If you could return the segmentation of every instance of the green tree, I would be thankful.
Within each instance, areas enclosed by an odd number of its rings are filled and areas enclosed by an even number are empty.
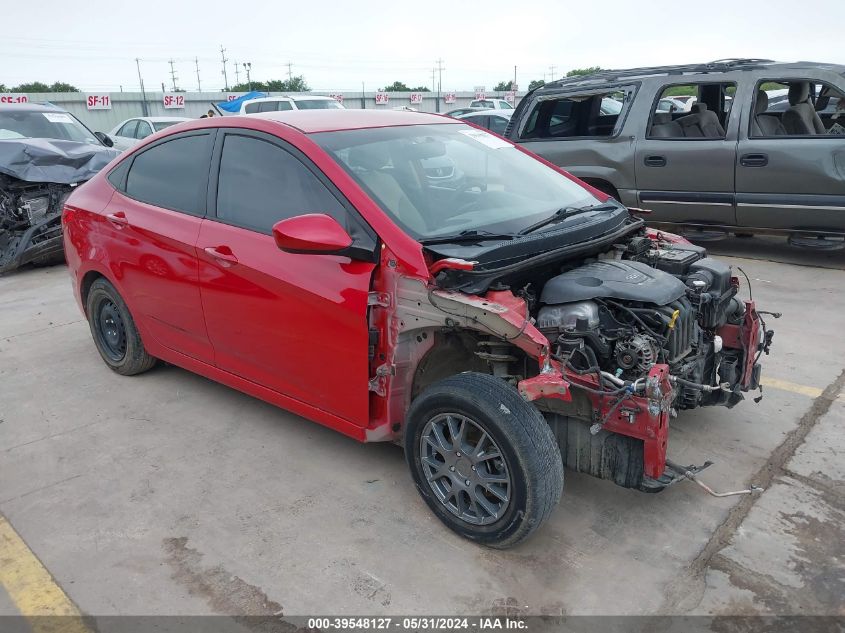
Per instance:
[[[593,74],[602,71],[602,67],[596,66],[594,67],[590,67],[578,69],[573,69],[567,72],[566,75],[567,77],[580,76],[584,76]]]
[[[4,92],[8,92],[8,90],[5,84],[0,83],[0,93]]]
[[[50,86],[41,82],[35,81],[36,82],[24,83],[13,88],[13,92],[34,93],[45,93],[50,92]]]
[[[231,87],[231,92],[265,91],[266,92],[308,92],[310,89],[303,75],[299,75],[286,80],[271,80],[267,82],[256,81],[239,83]]]
[[[417,87],[411,88],[410,91],[415,92],[430,92],[429,88],[425,86],[419,86]]]
[[[400,81],[394,81],[393,83],[386,86],[380,90],[387,92],[410,92],[411,88],[404,83]]]
[[[68,83],[56,81],[50,87],[49,91],[54,93],[81,92],[78,88]]]
[[[495,86],[493,90],[497,92],[504,92],[513,90],[513,79],[508,81],[501,81]]]
[[[545,85],[545,80],[541,79],[537,79],[539,80],[533,80],[529,83],[528,90],[530,91],[543,86]]]

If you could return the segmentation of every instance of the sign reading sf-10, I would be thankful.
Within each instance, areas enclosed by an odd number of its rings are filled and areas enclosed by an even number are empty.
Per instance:
[[[163,97],[163,107],[166,109],[184,109],[185,105],[185,99],[184,95],[178,94],[165,94]]]
[[[112,106],[109,94],[88,94],[86,102],[88,110],[105,110],[112,109]]]
[[[0,103],[28,103],[28,96],[25,94],[7,93],[5,94],[0,94]]]

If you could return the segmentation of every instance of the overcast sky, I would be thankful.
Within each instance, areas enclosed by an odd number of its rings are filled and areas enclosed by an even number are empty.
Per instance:
[[[86,91],[138,91],[137,56],[148,91],[158,89],[163,81],[170,87],[169,58],[176,60],[177,86],[189,90],[197,90],[196,56],[203,90],[223,88],[220,46],[227,48],[229,84],[235,83],[234,62],[251,62],[253,80],[285,78],[291,61],[294,75],[303,74],[312,89],[360,91],[362,82],[369,91],[399,80],[411,85],[432,85],[432,67],[443,58],[443,90],[469,90],[512,78],[515,64],[520,89],[534,79],[557,77],[569,69],[596,65],[611,68],[708,61],[728,57],[761,57],[787,61],[810,60],[845,63],[845,48],[841,43],[845,14],[845,0],[818,0],[800,5],[793,0],[737,0],[699,4],[634,0],[603,0],[599,2],[546,2],[476,0],[472,3],[410,0],[273,0],[266,2],[192,0],[128,2],[92,0],[76,3],[60,0],[4,1],[4,33],[0,41],[0,83],[10,87],[26,81],[67,81]]]

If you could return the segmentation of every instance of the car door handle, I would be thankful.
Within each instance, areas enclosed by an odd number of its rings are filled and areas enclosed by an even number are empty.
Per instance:
[[[129,224],[125,214],[123,211],[118,211],[106,215],[106,219],[114,226],[119,229],[123,229],[125,227]]]
[[[652,155],[645,157],[644,162],[645,166],[658,167],[662,167],[666,166],[667,162],[666,158],[664,156],[656,155]]]
[[[235,256],[230,247],[223,245],[220,246],[204,248],[204,251],[210,256],[216,260],[225,267],[227,267],[238,263],[238,258]]]
[[[752,154],[746,154],[740,157],[740,165],[747,167],[762,167],[768,165],[768,156],[765,154],[759,154],[756,153]]]

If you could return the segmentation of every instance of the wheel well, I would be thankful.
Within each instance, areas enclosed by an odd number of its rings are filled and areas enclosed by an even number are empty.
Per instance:
[[[83,310],[85,310],[87,316],[87,298],[92,284],[99,278],[104,278],[105,276],[96,271],[90,271],[84,275],[80,289],[80,293]]]
[[[474,353],[478,350],[478,338],[466,333],[438,333],[431,349],[421,360],[417,366],[413,380],[411,398],[416,398],[426,387],[446,377],[468,371],[483,373],[491,373],[489,365]]]
[[[605,180],[596,178],[583,178],[584,182],[609,195],[618,201],[619,199],[619,195],[617,189],[612,184]]]

